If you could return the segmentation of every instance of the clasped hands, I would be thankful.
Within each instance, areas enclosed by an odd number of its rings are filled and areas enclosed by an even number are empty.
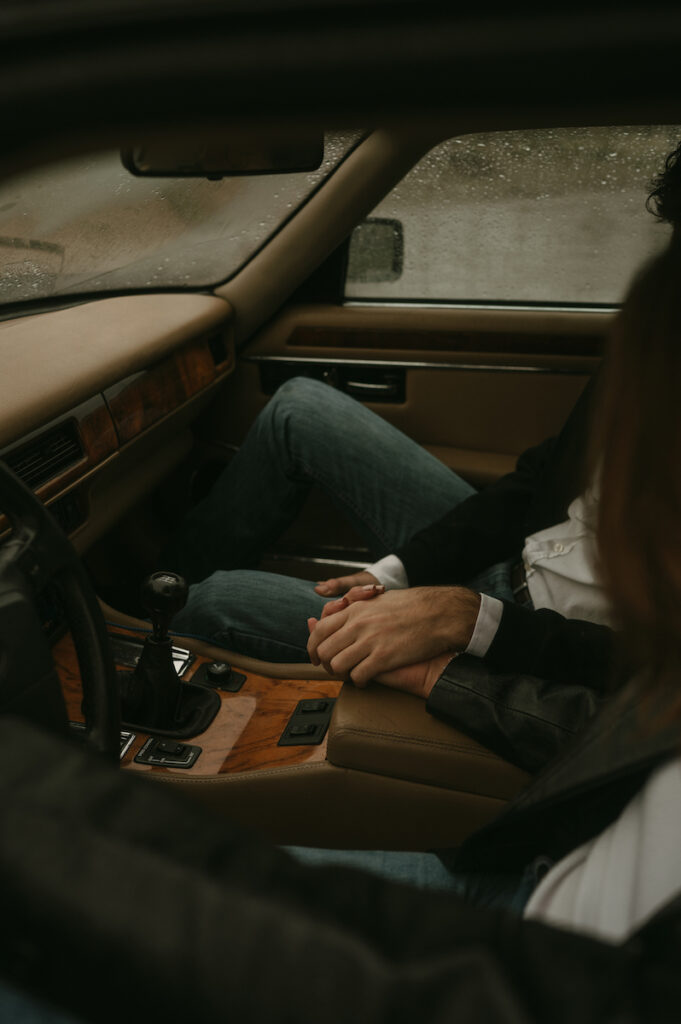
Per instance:
[[[367,571],[352,576],[317,584],[316,592],[331,596],[349,584],[350,589],[339,599],[325,605],[321,619],[308,618],[310,634],[307,648],[312,664],[323,666],[330,674],[349,679],[357,686],[365,687],[373,680],[426,697],[453,655],[465,649],[472,635],[480,606],[480,595],[463,587],[422,587],[385,591]]]

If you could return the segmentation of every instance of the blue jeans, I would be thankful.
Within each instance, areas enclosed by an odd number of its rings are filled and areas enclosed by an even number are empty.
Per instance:
[[[392,881],[412,885],[418,888],[452,892],[469,903],[478,907],[501,908],[521,913],[532,892],[552,863],[546,858],[537,858],[525,870],[504,873],[451,872],[434,853],[422,852],[382,851],[370,850],[334,850],[300,847],[286,847],[287,851],[301,863],[311,866],[334,866],[361,869]]]
[[[262,553],[293,522],[313,484],[321,488],[345,514],[364,539],[375,560],[403,545],[411,536],[475,492],[474,488],[401,432],[351,398],[325,384],[304,377],[285,382],[258,417],[238,453],[219,478],[209,495],[190,512],[181,530],[164,551],[160,565],[180,572],[191,582],[187,607],[173,621],[173,631],[199,637],[238,652],[271,661],[307,661],[307,617],[319,616],[326,600],[315,593],[311,582],[256,570]],[[510,569],[506,564],[492,568],[469,584],[494,596],[510,597]]]

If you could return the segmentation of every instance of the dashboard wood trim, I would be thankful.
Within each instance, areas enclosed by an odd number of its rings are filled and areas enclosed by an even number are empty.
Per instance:
[[[104,397],[117,432],[120,444],[124,445],[194,396],[214,383],[218,376],[227,372],[232,362],[224,362],[220,370],[213,362],[208,339],[201,339],[180,349],[160,362],[144,371],[118,383],[104,392]]]

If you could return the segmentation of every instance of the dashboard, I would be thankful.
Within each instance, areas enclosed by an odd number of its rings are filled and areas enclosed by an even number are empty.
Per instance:
[[[206,296],[169,294],[108,299],[0,324],[0,348],[4,369],[0,391],[0,455],[50,509],[81,553],[112,525],[115,520],[184,456],[192,441],[187,427],[218,385],[235,368],[230,309],[225,301]]]

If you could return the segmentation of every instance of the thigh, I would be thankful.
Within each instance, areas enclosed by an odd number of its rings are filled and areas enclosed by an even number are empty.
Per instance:
[[[306,646],[308,637],[307,618],[311,616],[319,617],[326,601],[314,592],[314,583],[290,577],[254,570],[217,571],[206,579],[191,586],[186,606],[173,621],[173,632],[197,637],[237,652],[268,661],[291,662],[308,661]]]
[[[343,456],[344,468],[340,471],[332,451],[318,473],[318,482],[342,509],[364,538],[373,557],[381,557],[404,545],[415,533],[439,519],[466,498],[475,493],[475,489],[421,446],[379,417],[360,406],[361,412],[354,423],[355,437],[352,443],[342,437],[339,444],[348,447]]]
[[[289,463],[288,474],[297,473],[320,487],[339,505],[365,538],[373,556],[382,556],[403,544],[417,531],[433,522],[476,490],[401,431],[354,399],[334,389],[315,381],[296,379],[277,393],[266,423],[268,433],[287,438],[284,460]]]

